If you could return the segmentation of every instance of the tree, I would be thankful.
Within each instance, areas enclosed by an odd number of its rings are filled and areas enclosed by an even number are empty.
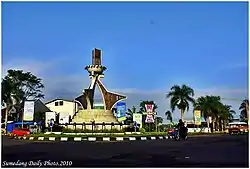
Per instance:
[[[13,96],[13,94],[15,87],[13,83],[11,83],[10,79],[7,77],[3,79],[2,80],[1,84],[2,88],[1,98],[2,106],[6,107],[5,114],[5,129],[7,126],[7,124],[9,112],[15,102],[14,100],[15,96]]]
[[[202,96],[197,99],[194,105],[195,109],[201,110],[201,113],[204,118],[207,122],[208,127],[209,125],[209,118],[207,117],[212,117],[212,123],[213,125],[211,131],[213,131],[214,125],[214,123],[217,119],[219,110],[221,109],[221,105],[220,98],[219,96]]]
[[[190,103],[194,104],[195,101],[193,97],[194,95],[194,90],[190,87],[186,85],[182,85],[181,87],[177,85],[174,85],[171,89],[169,93],[166,96],[166,98],[170,98],[170,102],[171,110],[173,113],[176,107],[181,111],[181,118],[184,122],[184,112],[189,110],[189,105]]]
[[[239,108],[240,112],[241,110],[240,116],[241,120],[248,121],[249,106],[249,101],[250,100],[246,99],[244,100],[243,100]]]
[[[233,120],[233,115],[237,113],[235,111],[231,109],[232,106],[231,105],[221,104],[221,109],[219,113],[218,112],[218,117],[217,117],[219,121],[219,126],[220,130],[223,129],[223,131],[226,127],[226,124]]]
[[[159,124],[163,123],[163,118],[159,116],[157,116],[155,122],[156,120],[157,124]]]
[[[172,113],[168,110],[169,111],[165,112],[165,116],[167,116],[167,120],[169,120],[171,124],[173,122]]]
[[[225,128],[226,123],[228,123],[233,118],[233,114],[235,114],[235,111],[231,110],[231,106],[229,105],[224,105],[221,101],[220,97],[218,96],[200,96],[196,101],[194,105],[194,108],[198,110],[201,110],[201,113],[204,118],[207,122],[207,123],[209,127],[209,121],[208,117],[212,117],[212,131],[214,127],[216,129],[220,129]],[[222,126],[223,124],[223,128]]]
[[[145,118],[146,109],[145,105],[148,104],[152,104],[154,105],[153,110],[153,111],[155,114],[155,115],[157,114],[156,109],[158,108],[157,104],[153,101],[149,101],[147,100],[145,101],[141,101],[139,105],[139,111],[138,113],[144,114],[143,117],[144,117],[143,119]],[[157,123],[150,124],[152,123],[145,123],[145,120],[143,120],[142,123],[143,127],[144,125],[145,130],[150,131],[154,130],[154,129],[156,125],[156,124]],[[161,123],[161,119],[157,118],[158,117],[154,117],[158,119],[155,119],[155,120],[158,124],[157,120],[160,120]],[[154,126],[153,124],[154,124],[155,124]],[[162,120],[163,122],[163,119]]]
[[[9,74],[5,75],[10,79],[12,83],[16,84],[16,91],[19,96],[20,101],[23,102],[28,99],[37,99],[44,98],[44,94],[42,92],[42,88],[43,90],[44,86],[42,83],[42,79],[39,78],[34,75],[30,72],[24,72],[21,70],[8,70],[7,73]]]
[[[133,121],[133,114],[137,113],[136,112],[136,107],[134,106],[133,105],[132,109],[128,109],[127,114],[126,112],[127,116],[127,120],[126,118],[127,123],[132,123]]]
[[[42,80],[34,75],[30,72],[24,72],[21,70],[11,70],[11,69],[7,71],[7,75],[2,79],[2,85],[4,90],[2,90],[2,102],[4,102],[8,108],[7,107],[6,111],[10,109],[10,105],[16,104],[22,111],[24,106],[24,102],[29,99],[35,99],[42,98],[45,96],[42,94],[42,90],[44,87],[43,83],[42,85]],[[6,113],[6,116],[8,116],[8,113]],[[7,117],[4,118],[7,119]]]

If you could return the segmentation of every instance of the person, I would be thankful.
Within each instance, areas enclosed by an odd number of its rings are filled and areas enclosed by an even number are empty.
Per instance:
[[[178,125],[177,123],[177,128],[179,129],[183,128],[185,124],[184,123],[180,118]]]
[[[183,135],[184,133],[187,134],[186,131],[187,133],[187,128],[185,127],[185,123],[180,119],[178,124],[177,127],[179,129],[180,135]]]

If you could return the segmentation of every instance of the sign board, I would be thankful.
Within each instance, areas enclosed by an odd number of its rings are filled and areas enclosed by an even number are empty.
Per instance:
[[[46,127],[50,127],[48,125],[49,122],[50,124],[51,119],[57,120],[56,119],[56,113],[54,112],[46,112],[45,117],[45,121]]]
[[[154,109],[154,104],[145,104],[146,111],[147,115],[146,118],[145,123],[154,123],[154,114],[155,116]]]
[[[154,123],[154,116],[150,114],[149,113],[146,117],[145,123]]]
[[[147,114],[153,114],[154,110],[153,112],[154,108],[154,104],[145,104],[145,106]]]
[[[134,121],[139,124],[140,124],[140,128],[142,128],[142,114],[138,113],[134,113],[133,116],[133,121]]]
[[[194,110],[194,121],[195,125],[201,125],[201,111],[199,110]]]
[[[34,117],[35,102],[33,101],[25,101],[24,105],[24,109],[23,120],[26,121],[33,121]]]
[[[59,114],[59,123],[62,124],[69,123],[69,113],[61,112]]]
[[[117,110],[116,116],[119,122],[126,120],[126,103],[124,102],[118,102],[116,106]]]

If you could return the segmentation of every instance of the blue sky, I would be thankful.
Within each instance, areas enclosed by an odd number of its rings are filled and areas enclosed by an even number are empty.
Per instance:
[[[103,64],[108,67],[103,81],[108,89],[127,94],[128,98],[127,102],[129,107],[133,105],[137,106],[142,99],[154,100],[159,106],[159,114],[163,116],[164,112],[169,108],[169,101],[164,98],[172,85],[179,85],[186,84],[195,89],[196,97],[206,94],[220,95],[227,98],[237,98],[242,99],[248,95],[248,2],[216,2],[202,3],[194,2],[128,3],[110,3],[85,2],[69,3],[55,3],[49,2],[38,3],[4,2],[2,6],[2,68],[4,72],[9,68],[17,68],[33,72],[44,79],[46,100],[57,97],[72,98],[81,93],[82,89],[88,86],[89,81],[87,72],[83,68],[91,62],[91,51],[94,46],[103,50]],[[225,103],[232,104],[236,111],[238,108],[239,102],[225,100]],[[174,118],[179,119],[179,111],[175,111]],[[187,119],[191,118],[191,111],[187,115]]]

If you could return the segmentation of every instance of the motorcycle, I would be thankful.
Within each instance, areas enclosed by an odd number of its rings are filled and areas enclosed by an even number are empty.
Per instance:
[[[185,139],[183,140],[187,140],[188,136],[187,138],[187,131],[183,131],[179,132],[181,131],[177,128],[175,128],[175,129],[169,132],[168,134],[168,138],[176,140],[180,140],[180,138]]]

